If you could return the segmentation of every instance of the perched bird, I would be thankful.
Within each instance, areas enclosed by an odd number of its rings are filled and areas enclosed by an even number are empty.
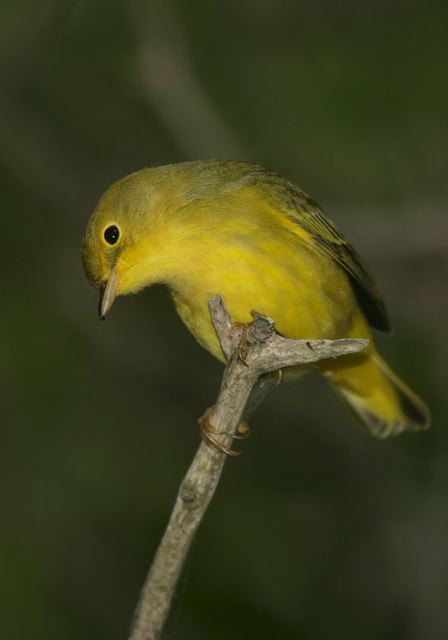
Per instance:
[[[293,339],[369,338],[369,347],[361,353],[319,363],[318,369],[347,401],[354,411],[375,436],[384,437],[408,429],[417,430],[429,427],[430,417],[427,407],[391,370],[379,354],[372,339],[371,328],[388,333],[390,325],[384,304],[374,282],[362,264],[357,253],[313,200],[293,183],[273,172],[245,162],[211,160],[182,163],[140,170],[116,182],[103,195],[89,221],[82,246],[82,258],[88,280],[101,291],[100,314],[104,318],[117,296],[136,292],[155,283],[162,283],[168,286],[180,317],[201,345],[220,360],[225,360],[209,314],[208,300],[218,293],[222,296],[233,321],[244,323],[251,321],[251,310],[270,316],[281,334]]]

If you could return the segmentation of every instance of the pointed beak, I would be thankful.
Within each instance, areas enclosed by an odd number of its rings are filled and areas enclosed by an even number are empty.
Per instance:
[[[111,308],[113,304],[116,297],[116,292],[118,281],[118,272],[116,266],[112,271],[108,280],[105,286],[101,288],[98,308],[100,320],[104,320],[107,314]]]

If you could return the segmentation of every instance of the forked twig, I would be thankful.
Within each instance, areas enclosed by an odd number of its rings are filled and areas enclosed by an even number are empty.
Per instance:
[[[246,408],[256,404],[275,383],[275,378],[269,374],[285,367],[311,364],[323,359],[339,357],[362,350],[367,346],[368,340],[345,339],[341,340],[290,340],[275,333],[274,321],[256,313],[254,321],[244,331],[244,363],[241,358],[241,335],[236,331],[231,331],[232,322],[221,297],[217,295],[209,301],[210,313],[228,363],[225,370],[220,391],[216,403],[211,411],[215,441],[224,448],[230,448],[237,429],[243,417],[247,415]],[[225,454],[202,441],[190,467],[181,484],[174,508],[145,582],[135,614],[129,640],[155,640],[160,638],[163,626],[169,611],[177,581],[193,538],[201,522],[218,484],[226,458]]]

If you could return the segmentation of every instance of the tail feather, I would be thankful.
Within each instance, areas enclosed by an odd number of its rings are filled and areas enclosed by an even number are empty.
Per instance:
[[[373,347],[362,356],[349,356],[350,362],[339,361],[340,366],[326,373],[332,383],[345,399],[356,414],[375,436],[382,438],[398,434],[407,429],[415,431],[425,429],[430,426],[430,413],[424,402],[408,387],[392,371]]]

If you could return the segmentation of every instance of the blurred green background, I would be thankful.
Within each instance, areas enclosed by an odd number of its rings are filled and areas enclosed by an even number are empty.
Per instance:
[[[99,196],[116,179],[145,166],[205,157],[247,158],[285,173],[315,197],[357,247],[373,272],[386,299],[395,328],[394,339],[378,339],[391,365],[431,404],[433,430],[379,443],[367,435],[325,382],[313,376],[275,391],[252,421],[252,437],[244,443],[244,456],[228,461],[222,482],[193,547],[164,637],[173,639],[410,640],[440,640],[448,638],[448,456],[446,342],[448,93],[446,88],[448,4],[434,1],[332,0],[149,1],[137,0],[2,0],[0,6],[0,136],[2,248],[2,421],[0,586],[1,636],[13,640],[124,639],[148,567],[172,507],[177,488],[200,441],[196,419],[215,399],[223,368],[196,344],[176,316],[166,291],[158,287],[117,303],[106,323],[97,322],[95,292],[89,288],[80,265],[79,246],[85,223]]]

